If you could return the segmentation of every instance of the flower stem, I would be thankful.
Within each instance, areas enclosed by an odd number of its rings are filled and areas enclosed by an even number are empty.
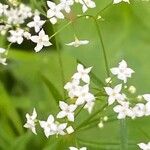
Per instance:
[[[57,49],[58,58],[60,69],[61,76],[62,86],[63,91],[64,95],[63,98],[67,97],[66,96],[66,92],[64,88],[65,83],[65,79],[63,67],[62,58],[59,44],[55,35],[56,51]],[[56,34],[54,26],[53,29],[54,27],[54,31]]]
[[[120,136],[121,142],[121,146],[120,150],[128,150],[128,138],[127,131],[126,120],[125,119],[121,119],[120,122]]]

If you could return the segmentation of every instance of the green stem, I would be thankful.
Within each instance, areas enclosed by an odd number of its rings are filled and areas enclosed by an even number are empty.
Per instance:
[[[105,104],[102,108],[98,110],[90,116],[84,121],[76,128],[76,131],[80,129],[82,127],[88,124],[88,122],[92,119],[98,114],[105,109],[108,105],[109,104]]]
[[[62,60],[60,48],[59,44],[55,35],[56,51],[57,49],[58,58],[60,69],[61,76],[62,86],[63,91],[64,95],[63,97],[65,98],[66,96],[66,92],[64,88],[65,82],[65,78],[64,73]],[[56,32],[55,31],[55,27],[54,30],[55,34]]]
[[[121,119],[120,122],[120,134],[121,146],[120,150],[128,150],[128,136],[127,131],[126,120],[125,119]]]

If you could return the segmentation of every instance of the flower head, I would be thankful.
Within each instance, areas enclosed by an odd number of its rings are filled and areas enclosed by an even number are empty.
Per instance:
[[[70,46],[79,47],[79,46],[88,44],[90,42],[87,40],[80,40],[76,37],[75,36],[75,41],[72,42],[65,45]]]
[[[43,47],[44,46],[48,46],[53,45],[49,42],[49,38],[48,35],[46,35],[44,30],[42,29],[39,33],[39,35],[37,36],[31,36],[31,40],[35,43],[37,43],[37,46],[34,48],[36,52],[39,52]]]
[[[35,122],[36,123],[37,114],[35,109],[34,108],[32,115],[29,115],[27,112],[26,117],[27,121],[25,125],[24,126],[24,127],[30,129],[34,134],[38,134],[36,132],[35,124],[36,126]]]
[[[62,101],[59,102],[59,106],[61,109],[62,110],[58,113],[57,118],[62,118],[67,117],[69,121],[74,121],[74,112],[77,107],[76,105],[69,105],[66,103]]]
[[[150,150],[150,142],[147,144],[143,143],[139,143],[138,145],[141,149],[142,150]]]
[[[126,61],[122,60],[119,64],[119,66],[111,69],[112,74],[117,75],[118,79],[125,81],[123,82],[126,83],[127,82],[127,78],[131,78],[132,73],[134,73],[134,71],[130,68],[128,68]]]

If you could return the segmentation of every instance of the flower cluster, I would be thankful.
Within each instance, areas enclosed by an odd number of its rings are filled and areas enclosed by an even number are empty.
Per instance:
[[[135,97],[135,101],[139,99],[144,101],[144,103],[140,102],[141,103],[136,103],[133,107],[132,100],[130,102],[130,97],[127,97],[127,95],[123,93],[122,92],[123,88],[123,84],[122,83],[117,85],[113,88],[111,86],[107,87],[104,88],[106,93],[108,96],[108,104],[111,105],[112,105],[116,100],[117,104],[113,109],[117,114],[118,112],[118,119],[122,119],[126,117],[127,116],[132,118],[133,119],[137,117],[149,116],[150,114],[150,94],[143,94],[145,95]],[[122,82],[127,83],[127,79],[131,77],[134,72],[131,68],[128,68],[126,61],[122,60],[119,64],[119,66],[114,68],[110,69],[111,73],[115,76],[117,76],[118,79],[124,81]],[[128,91],[132,94],[134,94],[136,92],[136,88],[134,86],[130,86],[128,89]],[[128,87],[125,85],[124,84],[124,89],[125,93],[127,91],[125,89]],[[109,82],[111,79],[107,82],[109,83]]]
[[[67,104],[66,102],[62,101],[59,102],[59,106],[61,110],[57,115],[56,118],[61,119],[66,117],[68,121],[73,122],[74,122],[75,118],[75,111],[79,106],[84,104],[85,108],[88,109],[89,112],[91,112],[94,105],[95,98],[94,95],[89,92],[89,88],[90,78],[88,74],[89,73],[90,73],[92,67],[86,68],[82,67],[84,66],[80,64],[78,64],[77,69],[77,73],[74,74],[72,78],[72,81],[67,83],[65,86],[65,88],[68,92],[69,98],[76,98],[76,102],[71,104]],[[73,127],[68,125],[68,123],[61,123],[56,120],[53,115],[49,115],[48,119],[45,121],[39,121],[41,128],[43,128],[45,135],[48,139],[49,136],[56,135],[66,135],[66,131],[69,134],[73,133],[74,131]],[[37,118],[37,114],[35,108],[32,114],[33,115],[26,114],[27,123],[23,126],[26,128],[29,128],[35,135],[36,133],[36,122],[38,122]],[[81,81],[85,82],[86,85],[80,86],[82,85],[79,85]],[[73,146],[72,148],[69,149],[73,149]]]

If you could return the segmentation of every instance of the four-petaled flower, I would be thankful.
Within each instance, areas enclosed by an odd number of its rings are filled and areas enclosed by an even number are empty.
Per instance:
[[[34,134],[38,134],[36,132],[36,127],[35,129],[36,123],[35,125],[36,122],[37,114],[35,109],[34,108],[32,115],[29,115],[27,112],[26,117],[27,121],[25,125],[24,126],[24,127],[30,129]]]
[[[35,43],[37,43],[37,46],[33,49],[37,52],[39,52],[43,47],[44,46],[48,46],[53,45],[49,42],[49,38],[48,35],[46,35],[44,30],[42,29],[39,33],[38,37],[37,35],[35,36],[31,36],[31,40]]]
[[[114,103],[116,99],[118,102],[125,100],[123,99],[125,99],[125,95],[124,94],[120,94],[122,88],[122,84],[120,84],[114,87],[115,88],[107,87],[104,88],[106,92],[109,97],[108,100],[108,104],[110,105]]]
[[[78,80],[82,79],[83,82],[84,80],[84,82],[89,84],[90,80],[90,78],[88,74],[89,74],[92,68],[93,67],[85,68],[84,67],[84,66],[80,64],[78,64],[77,69],[78,72],[74,74],[72,78]]]
[[[48,1],[47,0],[47,4],[50,9],[47,11],[47,17],[51,20],[49,21],[53,24],[57,23],[57,18],[62,19],[64,19],[64,16],[62,12],[61,13],[61,9],[60,5],[56,5],[54,2]]]
[[[74,1],[72,0],[61,0],[61,3],[59,4],[62,10],[64,9],[67,13],[70,13],[71,10],[70,5],[71,7],[74,3]]]
[[[127,82],[127,78],[130,78],[133,72],[134,74],[134,71],[130,68],[128,68],[126,61],[122,60],[119,64],[119,66],[111,69],[112,74],[117,75],[118,79],[123,80],[125,84]]]
[[[31,28],[34,27],[36,33],[38,33],[42,27],[44,25],[45,21],[41,20],[39,15],[35,15],[33,19],[33,21],[28,23],[27,26]]]
[[[90,42],[87,40],[80,40],[76,37],[75,36],[75,41],[71,42],[65,45],[70,46],[79,47],[79,46],[88,44]]]
[[[67,117],[69,121],[72,121],[73,123],[74,119],[74,112],[77,107],[78,106],[71,104],[73,105],[68,105],[68,104],[62,101],[59,102],[59,107],[60,107],[62,111],[59,112],[57,116],[57,118],[62,118]]]

